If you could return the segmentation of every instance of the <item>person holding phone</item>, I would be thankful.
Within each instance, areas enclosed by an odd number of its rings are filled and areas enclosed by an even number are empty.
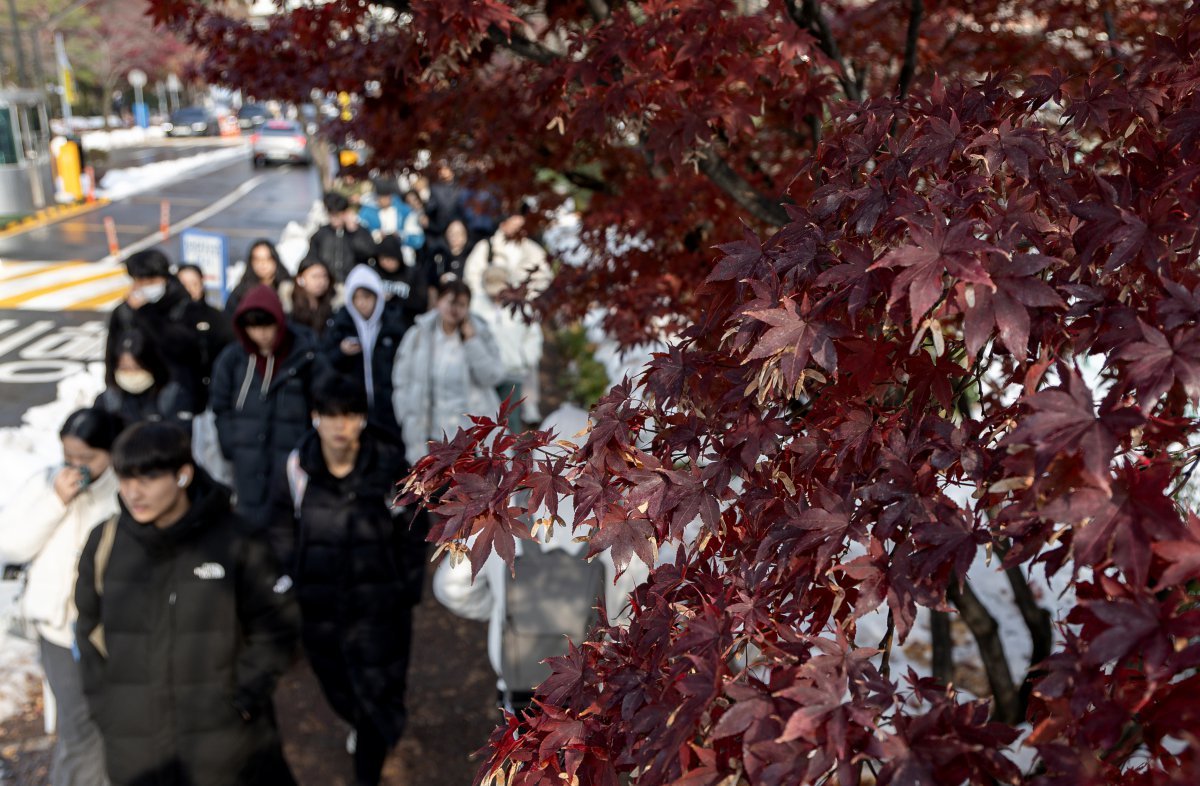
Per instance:
[[[470,425],[469,415],[496,415],[501,404],[495,389],[502,380],[505,372],[497,344],[485,322],[470,313],[471,289],[457,278],[439,283],[435,309],[417,318],[413,327],[404,336],[393,369],[393,402],[397,420],[401,425],[409,464],[415,463],[428,452],[428,443],[454,433],[461,427]]]
[[[357,381],[367,394],[369,418],[372,423],[394,434],[399,442],[399,431],[392,404],[392,370],[398,347],[405,332],[405,325],[398,311],[386,308],[386,295],[383,281],[374,269],[365,265],[360,265],[352,269],[346,279],[347,304],[333,316],[319,347],[327,364],[335,371]]]
[[[57,707],[57,737],[49,782],[54,786],[103,786],[107,781],[101,736],[89,713],[77,664],[72,653],[77,612],[73,598],[79,556],[93,529],[118,513],[117,480],[111,466],[111,449],[124,424],[119,416],[100,409],[81,409],[68,417],[60,432],[64,464],[43,471],[21,486],[0,514],[0,563],[28,564],[20,611],[22,618],[32,624],[39,640],[42,666]]]

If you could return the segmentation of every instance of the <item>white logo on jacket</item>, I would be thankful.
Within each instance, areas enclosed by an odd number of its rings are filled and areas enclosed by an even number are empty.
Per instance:
[[[225,570],[221,564],[211,562],[207,562],[199,566],[194,569],[194,575],[200,579],[205,580],[219,580],[225,578]]]

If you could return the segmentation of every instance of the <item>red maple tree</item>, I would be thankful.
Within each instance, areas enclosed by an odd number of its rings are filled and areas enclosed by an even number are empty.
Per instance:
[[[600,625],[585,644],[556,660],[536,711],[497,730],[478,782],[517,784],[857,784],[927,784],[1146,785],[1199,783],[1200,519],[1177,501],[1199,459],[1195,408],[1200,401],[1200,11],[1179,3],[1015,3],[853,2],[546,2],[530,20],[500,2],[394,3],[395,17],[347,2],[303,9],[275,22],[263,41],[236,41],[236,23],[187,0],[155,0],[202,42],[224,41],[211,66],[282,93],[299,87],[299,72],[342,90],[379,80],[381,97],[362,101],[354,131],[398,162],[410,145],[486,154],[490,174],[509,197],[526,190],[532,168],[554,169],[594,190],[583,233],[597,260],[560,276],[559,303],[610,306],[610,326],[630,338],[659,316],[679,321],[682,335],[637,378],[619,383],[591,413],[593,427],[577,451],[538,431],[512,437],[488,416],[433,450],[408,480],[411,495],[426,499],[448,483],[434,536],[479,567],[492,549],[509,558],[531,512],[570,493],[576,528],[621,565],[676,547],[635,594],[628,626]],[[992,694],[989,702],[964,698],[937,676],[891,673],[890,650],[911,632],[918,607],[957,611],[978,641]],[[983,549],[1001,561],[1034,644],[1030,673],[1011,675],[992,618],[966,574]],[[1077,598],[1056,638],[1025,577],[1034,568],[1065,577]],[[863,646],[857,622],[886,608],[890,635]],[[729,237],[735,216],[748,221],[740,239]],[[639,239],[614,252],[613,233]],[[722,239],[715,265],[705,247]],[[266,66],[263,51],[285,52]]]

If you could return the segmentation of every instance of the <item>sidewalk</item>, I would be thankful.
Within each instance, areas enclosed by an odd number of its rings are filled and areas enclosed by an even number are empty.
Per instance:
[[[390,757],[383,782],[387,786],[463,786],[472,782],[476,764],[467,757],[485,745],[500,716],[495,709],[495,677],[486,658],[486,624],[467,621],[451,616],[432,597],[427,578],[426,595],[414,614],[413,648],[408,690],[409,730]],[[283,679],[275,698],[286,755],[301,786],[351,786],[352,761],[345,748],[348,727],[338,720],[321,695],[317,681],[305,662],[299,664]],[[34,692],[24,712],[0,725],[0,754],[12,768],[11,780],[4,780],[4,765],[0,761],[0,786],[41,786],[46,783],[52,740],[42,730],[40,690]]]

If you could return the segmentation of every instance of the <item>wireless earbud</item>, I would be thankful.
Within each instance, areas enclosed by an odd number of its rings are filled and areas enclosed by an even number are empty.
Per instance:
[[[186,474],[179,477],[177,483],[178,487],[182,488],[186,488],[189,478]]]
[[[318,428],[320,424],[320,418],[315,416],[312,420],[312,425],[314,428]]]

